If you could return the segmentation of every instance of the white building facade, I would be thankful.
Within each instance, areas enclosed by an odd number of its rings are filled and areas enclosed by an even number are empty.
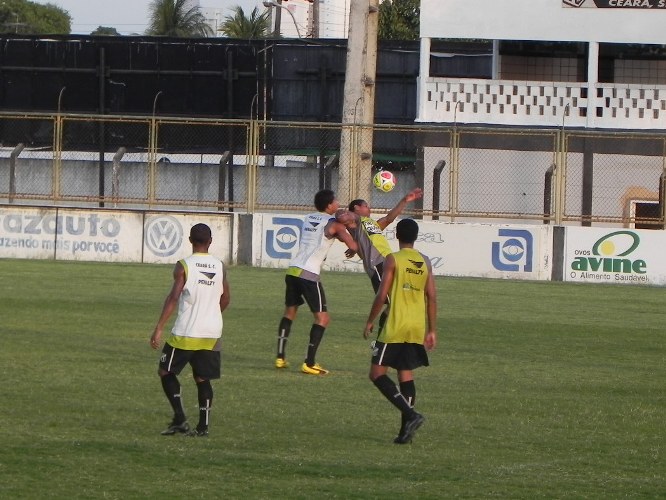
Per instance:
[[[666,128],[666,79],[662,75],[666,70],[663,61],[635,61],[619,58],[613,62],[612,81],[599,81],[600,47],[604,44],[666,44],[666,0],[421,0],[421,57],[417,121],[432,123],[455,123],[536,126],[562,126],[606,129],[657,130]],[[578,81],[570,76],[570,66],[576,62],[560,58],[533,60],[529,64],[549,66],[533,73],[542,77],[515,79],[508,57],[505,61],[496,49],[494,56],[492,79],[466,79],[434,77],[430,75],[431,40],[444,38],[459,39],[521,40],[537,41],[576,42],[587,44],[587,60]]]
[[[335,38],[342,39],[348,37],[350,0],[319,0],[317,5],[307,0],[282,0],[282,7],[280,31],[283,37],[290,38]],[[315,10],[318,6],[318,21],[318,30],[314,27]],[[268,7],[273,9],[273,24],[276,18],[275,11],[276,7]]]

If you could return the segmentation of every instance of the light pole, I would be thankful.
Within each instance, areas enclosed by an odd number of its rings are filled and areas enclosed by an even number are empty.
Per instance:
[[[264,0],[263,5],[268,8],[273,8],[278,7],[276,8],[284,9],[288,12],[292,19],[297,32],[298,38],[302,38],[296,19],[291,10],[284,6],[280,4],[275,0]]]

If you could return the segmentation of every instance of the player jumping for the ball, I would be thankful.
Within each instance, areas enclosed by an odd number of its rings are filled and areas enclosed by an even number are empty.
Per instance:
[[[364,199],[353,200],[349,205],[349,212],[353,215],[352,224],[346,224],[352,237],[358,246],[358,254],[362,261],[366,272],[369,276],[375,293],[378,291],[382,278],[384,262],[386,257],[392,251],[385,237],[383,232],[403,211],[407,204],[422,197],[423,193],[421,188],[415,188],[408,193],[382,218],[375,220],[370,217],[371,208]],[[386,318],[386,312],[380,316],[379,326],[380,332]],[[357,253],[347,249],[345,253],[347,258],[351,258]]]

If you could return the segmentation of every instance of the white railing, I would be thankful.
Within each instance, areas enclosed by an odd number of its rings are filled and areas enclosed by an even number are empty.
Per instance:
[[[515,81],[504,80],[432,78],[426,79],[424,91],[420,98],[418,122],[562,127],[560,126],[631,130],[666,129],[666,86],[626,84],[597,84],[590,88],[587,83]]]

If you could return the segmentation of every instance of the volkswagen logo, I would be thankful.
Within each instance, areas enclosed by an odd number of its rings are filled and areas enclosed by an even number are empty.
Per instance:
[[[183,239],[183,231],[182,226],[176,218],[169,216],[158,216],[150,219],[146,222],[145,229],[145,238],[144,242],[147,248],[155,255],[161,257],[168,257],[174,254],[180,249]]]

